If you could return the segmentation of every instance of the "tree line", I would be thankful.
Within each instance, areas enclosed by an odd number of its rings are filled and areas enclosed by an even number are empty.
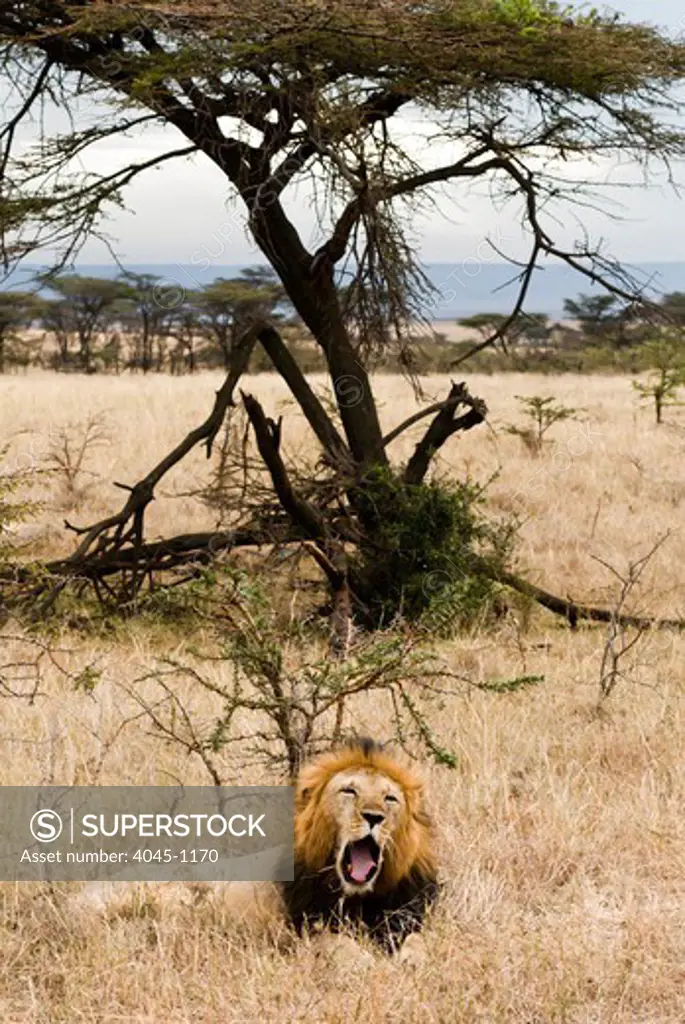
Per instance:
[[[37,278],[38,291],[0,291],[0,372],[35,365],[62,371],[90,373],[129,370],[143,373],[169,371],[173,373],[193,372],[201,367],[228,367],[238,339],[254,322],[284,318],[285,294],[270,268],[245,268],[237,278],[220,278],[201,289],[191,291],[148,274],[126,273],[115,279],[84,276],[72,273]]]
[[[155,275],[127,272],[114,279],[67,273],[36,278],[39,291],[16,290],[0,292],[0,373],[37,366],[64,372],[117,373],[121,371],[191,373],[201,368],[228,368],[239,340],[255,323],[277,320],[290,329],[287,344],[292,348],[307,346],[307,331],[288,303],[286,293],[270,267],[244,268],[236,278],[219,278],[202,288],[189,290]],[[685,291],[663,295],[660,304],[667,327],[657,328],[637,305],[623,302],[612,294],[582,295],[564,301],[565,320],[559,321],[544,313],[521,313],[508,324],[506,314],[484,312],[456,320],[459,325],[484,338],[502,329],[503,341],[519,349],[576,352],[598,347],[609,352],[633,351],[670,331],[671,335],[685,328]],[[449,343],[438,327],[430,345],[425,328],[413,369],[422,372],[449,370],[451,357],[462,348]],[[269,359],[255,353],[250,368],[255,371],[270,369]],[[307,359],[309,370],[322,369],[323,364],[312,346]],[[407,335],[422,333],[416,321],[407,324]],[[402,370],[398,362],[386,360],[386,369]]]
[[[574,349],[600,345],[616,350],[627,349],[651,340],[663,329],[679,330],[685,327],[685,292],[674,292],[663,295],[658,305],[664,320],[655,327],[654,308],[647,308],[636,302],[630,304],[611,294],[580,295],[564,300],[564,319],[560,322],[543,313],[519,313],[513,320],[505,314],[493,313],[481,313],[458,320],[460,325],[476,331],[486,337],[506,325],[505,338],[512,343]]]

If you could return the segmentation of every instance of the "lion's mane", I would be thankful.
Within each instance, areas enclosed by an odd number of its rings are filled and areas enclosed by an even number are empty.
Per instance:
[[[295,862],[294,881],[283,883],[282,893],[287,916],[291,924],[300,932],[306,927],[323,925],[335,931],[348,924],[360,926],[383,945],[393,948],[409,934],[420,929],[427,911],[438,892],[437,872],[432,824],[424,806],[422,785],[418,778],[372,740],[359,739],[338,750],[322,755],[303,767],[296,783],[295,802]],[[338,839],[337,824],[325,804],[326,787],[336,774],[359,769],[384,775],[401,788],[404,798],[403,814],[393,839],[384,852],[383,864],[373,891],[361,895],[345,896],[332,864]]]

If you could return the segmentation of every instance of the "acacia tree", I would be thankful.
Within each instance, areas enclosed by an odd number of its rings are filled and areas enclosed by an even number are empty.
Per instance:
[[[127,2],[35,0],[0,11],[0,37],[4,66],[18,97],[3,134],[2,250],[9,264],[41,245],[59,247],[68,261],[86,236],[98,230],[98,218],[138,175],[169,160],[202,154],[222,171],[243,208],[252,238],[277,274],[292,305],[325,356],[337,413],[330,417],[272,325],[252,331],[234,347],[229,373],[209,419],[135,486],[122,511],[87,530],[62,571],[97,572],[141,556],[145,508],[163,474],[197,443],[212,444],[257,338],[292,391],[323,450],[330,477],[319,487],[296,488],[279,451],[280,429],[248,394],[242,399],[281,508],[271,520],[275,532],[287,518],[286,534],[310,538],[321,550],[335,583],[335,541],[367,543],[375,554],[374,587],[383,550],[373,539],[379,525],[372,488],[385,480],[386,513],[406,507],[407,489],[421,487],[436,453],[454,433],[482,423],[486,408],[458,384],[439,406],[423,411],[433,417],[406,467],[392,467],[389,446],[408,424],[383,434],[369,376],[374,354],[391,347],[402,350],[426,288],[407,229],[420,200],[431,201],[442,186],[487,181],[496,200],[518,202],[530,245],[512,315],[476,348],[495,343],[522,312],[535,265],[543,255],[563,261],[626,303],[644,299],[626,273],[584,237],[567,248],[554,237],[566,201],[576,208],[595,195],[591,182],[564,180],[560,160],[633,158],[645,167],[683,155],[685,138],[667,117],[677,106],[670,88],[685,75],[685,47],[648,27],[542,0],[282,0]],[[162,153],[106,173],[78,174],[73,161],[92,145],[154,122],[175,128],[176,138]],[[49,96],[73,112],[77,124],[68,134],[43,140],[38,162],[12,150],[18,127]],[[303,181],[314,192],[320,214],[319,238],[308,243],[287,208],[288,194]],[[426,144],[420,151],[407,139],[405,113],[426,124]],[[242,538],[252,543],[261,536],[268,502],[256,522],[247,523]],[[97,117],[79,121],[79,109],[101,99]],[[352,279],[341,302],[340,275],[345,268]]]
[[[201,333],[201,329],[199,321],[198,293],[194,291],[184,291],[183,295],[170,311],[168,326],[168,335],[176,340],[176,345],[170,355],[170,366],[172,374],[181,373],[184,369],[193,374],[197,368],[197,340]]]
[[[4,373],[9,365],[27,361],[25,352],[20,351],[26,347],[23,334],[37,316],[37,303],[34,295],[26,292],[12,291],[0,292],[0,373]]]
[[[129,361],[129,367],[147,374],[153,368],[155,356],[154,349],[156,341],[160,350],[162,343],[162,339],[168,331],[168,323],[173,312],[165,304],[165,292],[160,290],[157,278],[149,274],[136,274],[128,272],[122,279],[120,286],[123,299],[121,314],[121,319],[134,336],[134,349]],[[158,363],[162,353],[158,352]]]
[[[685,293],[681,292],[675,292],[664,295],[661,301],[661,304],[668,314],[670,319],[680,328],[685,328]]]
[[[579,323],[584,337],[589,343],[608,343],[618,348],[625,347],[635,340],[637,332],[628,329],[641,319],[642,311],[640,302],[625,303],[621,301],[622,296],[614,294],[599,294],[595,295],[579,295],[577,300],[567,299],[564,303],[564,312]],[[663,311],[670,317],[670,310],[662,304]]]
[[[76,340],[78,346],[76,357],[78,367],[86,373],[94,370],[95,343],[98,336],[108,324],[109,316],[115,306],[126,294],[124,287],[120,282],[107,279],[84,277],[76,274],[48,275],[42,278],[43,284],[60,297],[43,306],[43,322],[49,329],[53,330],[58,341],[61,359],[63,364],[69,361],[69,344],[72,337]]]
[[[230,370],[235,351],[242,336],[255,324],[263,324],[273,317],[275,305],[283,301],[282,288],[262,272],[245,270],[241,277],[232,279],[219,278],[208,285],[195,296],[195,306],[202,329],[210,341],[218,348],[225,367]]]

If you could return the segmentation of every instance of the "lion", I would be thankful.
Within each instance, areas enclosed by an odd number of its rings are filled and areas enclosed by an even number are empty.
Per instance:
[[[298,933],[316,926],[335,932],[350,926],[365,933],[384,950],[397,952],[407,938],[421,930],[426,913],[438,894],[437,868],[432,824],[424,805],[423,789],[419,779],[374,741],[362,737],[303,766],[295,786],[295,859],[293,881],[280,884],[286,919]]]
[[[420,934],[426,914],[439,893],[432,823],[425,809],[423,787],[418,778],[372,739],[354,738],[339,748],[319,756],[303,766],[295,783],[294,880],[280,883],[202,883],[177,887],[184,899],[174,898],[168,883],[155,883],[162,907],[170,911],[173,904],[199,906],[208,899],[238,925],[272,936],[283,926],[294,936],[312,933],[320,949],[327,936],[338,943],[332,948],[335,959],[345,940],[358,964],[360,947],[345,931],[368,936],[379,950],[399,954],[401,960],[420,964],[425,958]],[[137,893],[129,883],[91,883],[79,895],[77,905],[121,917]]]

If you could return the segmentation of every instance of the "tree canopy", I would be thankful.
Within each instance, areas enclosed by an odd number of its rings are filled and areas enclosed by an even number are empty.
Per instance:
[[[0,13],[0,39],[5,67],[16,93],[16,112],[4,129],[2,216],[5,260],[14,259],[41,244],[61,244],[70,257],[109,203],[122,201],[122,190],[138,174],[167,160],[202,152],[226,173],[246,204],[254,236],[280,272],[285,258],[339,262],[353,251],[355,269],[367,286],[385,282],[382,323],[404,313],[410,300],[411,252],[391,210],[393,203],[444,181],[488,177],[503,195],[520,194],[534,249],[581,263],[597,263],[597,254],[556,247],[542,209],[570,192],[576,197],[582,182],[567,183],[543,166],[552,157],[628,155],[644,162],[677,157],[683,153],[683,131],[668,119],[676,104],[669,87],[685,72],[685,47],[648,27],[542,0],[434,0],[419,4],[404,0],[340,0],[326,4],[305,0],[216,0],[210,3],[81,2],[31,2]],[[173,124],[188,144],[104,176],[75,173],[73,160],[95,142],[156,120]],[[266,240],[265,223],[288,225],[282,206],[283,191],[314,168],[330,208],[319,249],[310,253],[291,237],[288,255]],[[109,114],[42,143],[41,161],[11,151],[17,124],[48,96],[78,111],[78,98],[107,100]],[[393,132],[398,113],[416,108],[435,125],[434,137],[453,157],[439,166],[416,158]]]
[[[215,0],[211,2],[130,2],[29,0],[0,10],[0,59],[13,93],[1,137],[0,252],[8,266],[42,246],[59,250],[61,263],[70,261],[87,235],[102,230],[102,214],[125,199],[126,186],[140,174],[173,159],[202,154],[222,171],[245,212],[250,234],[282,282],[288,300],[312,334],[327,363],[340,423],[333,422],[271,325],[233,338],[228,378],[217,400],[219,422],[258,339],[293,394],[323,448],[328,466],[338,466],[358,537],[368,505],[357,489],[369,473],[390,470],[388,447],[404,426],[383,435],[369,375],[373,353],[410,344],[407,322],[420,315],[428,288],[411,234],[412,219],[421,202],[438,204],[442,186],[486,181],[495,203],[517,202],[530,251],[516,269],[521,287],[511,315],[476,347],[492,345],[520,318],[535,265],[544,256],[561,260],[627,303],[644,301],[640,286],[581,229],[584,206],[603,203],[597,176],[582,171],[590,161],[638,162],[647,177],[654,166],[667,169],[685,153],[685,132],[679,122],[676,86],[685,76],[685,45],[648,26],[627,23],[614,15],[541,0]],[[265,417],[257,400],[243,396],[260,451],[284,510],[309,538],[329,537],[328,513],[295,495],[278,450],[281,429]],[[486,407],[456,383],[403,472],[404,484],[419,486],[434,455],[453,433],[482,423]],[[98,173],[83,171],[80,158],[91,146],[155,123],[176,129],[162,153]],[[154,486],[171,462],[167,458],[142,484],[120,516],[88,532],[79,549],[81,556],[109,529],[120,542],[123,525],[133,514],[138,531]],[[70,130],[50,136],[43,132],[35,150],[17,144],[20,125],[52,102],[72,115]],[[319,225],[314,239],[304,238],[287,203],[293,189],[304,182],[312,192]],[[577,240],[559,240],[570,213],[582,217]],[[421,146],[407,141],[407,114],[425,128]],[[217,434],[215,420],[190,445]]]

